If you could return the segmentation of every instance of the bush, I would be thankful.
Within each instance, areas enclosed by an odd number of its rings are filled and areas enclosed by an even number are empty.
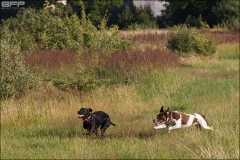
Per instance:
[[[186,20],[185,23],[187,26],[192,27],[196,27],[200,29],[201,28],[209,29],[210,28],[208,24],[202,20],[202,16],[201,15],[197,18],[193,17],[194,16],[189,15]]]
[[[194,51],[198,54],[208,56],[213,55],[216,51],[216,47],[215,43],[212,39],[206,38],[195,30],[193,30],[190,35],[190,36],[192,40],[192,47]]]
[[[93,90],[101,86],[110,84],[112,81],[113,80],[101,78],[99,77],[94,69],[86,69],[81,65],[77,65],[76,70],[78,71],[71,75],[66,75],[64,76],[60,74],[58,75],[54,75],[47,79],[47,81],[51,81],[55,87],[62,90],[71,89],[76,89],[80,91],[86,91]]]
[[[191,52],[206,56],[213,55],[216,51],[216,46],[214,40],[207,38],[200,34],[197,30],[192,28],[190,29],[185,26],[184,26],[181,28],[176,32],[171,32],[170,35],[171,38],[169,39],[167,44],[167,48],[175,52],[180,52],[189,53]]]
[[[0,97],[1,99],[11,97],[16,97],[18,98],[24,95],[27,90],[28,89],[32,89],[36,87],[36,86],[39,82],[39,78],[36,74],[35,72],[31,71],[25,66],[23,57],[19,51],[19,46],[15,45],[10,45],[6,40],[2,40],[1,43],[1,63],[0,74],[1,72],[0,81]]]
[[[127,39],[122,39],[122,37],[120,31],[118,30],[118,26],[114,25],[109,28],[108,29],[106,25],[107,21],[105,17],[101,22],[100,25],[100,30],[96,33],[98,33],[97,36],[98,37],[97,42],[97,48],[95,49],[102,49],[104,50],[114,52],[112,51],[124,50],[128,48],[131,48],[132,44],[131,39],[128,37],[125,38]]]
[[[178,33],[172,32],[170,33],[170,37],[172,37],[168,40],[167,47],[167,48],[175,52],[179,52],[190,53],[188,52],[192,51],[192,47],[191,36],[190,37],[191,33],[191,29],[190,31],[187,27],[183,27],[176,32]]]
[[[123,39],[118,29],[116,26],[112,26],[109,28],[106,27],[106,23],[107,19],[103,18],[101,22],[100,27],[95,27],[92,23],[86,16],[84,10],[84,6],[81,1],[82,14],[80,19],[76,14],[69,15],[69,12],[65,10],[63,6],[58,6],[54,9],[44,9],[37,11],[31,8],[24,9],[17,14],[17,18],[13,18],[3,21],[2,27],[6,28],[10,30],[10,37],[14,36],[15,39],[12,38],[13,41],[17,41],[18,44],[22,50],[42,49],[71,50],[77,51],[78,53],[82,53],[88,49],[92,49],[103,50],[103,53],[106,53],[131,47],[131,43],[129,38]],[[4,33],[1,39],[5,39],[8,35]]]

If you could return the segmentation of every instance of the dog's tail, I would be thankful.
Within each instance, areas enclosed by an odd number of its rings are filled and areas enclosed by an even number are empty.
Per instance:
[[[109,118],[105,118],[105,122],[109,123],[114,126],[117,126],[109,120],[111,119]]]
[[[114,126],[117,126],[115,124],[110,121],[110,124]]]

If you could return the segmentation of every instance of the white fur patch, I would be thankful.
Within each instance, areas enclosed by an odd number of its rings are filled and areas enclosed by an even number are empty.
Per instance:
[[[162,124],[157,126],[153,127],[156,129],[166,128],[167,126],[164,124]]]
[[[197,121],[203,128],[213,130],[213,128],[207,125],[207,123],[203,117],[199,114],[195,114],[197,113],[194,114],[197,119]]]

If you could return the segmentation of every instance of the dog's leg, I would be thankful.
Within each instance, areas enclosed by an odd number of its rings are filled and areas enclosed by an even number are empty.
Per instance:
[[[111,124],[110,119],[108,118],[106,118],[105,121],[100,128],[101,130],[101,136],[102,138],[106,130]]]
[[[173,126],[168,127],[168,132],[169,134],[172,129],[178,129],[182,127],[181,120],[177,120],[179,121],[175,121],[175,125]]]
[[[105,127],[101,129],[101,137],[103,137],[105,132],[107,128],[105,128]]]
[[[89,123],[87,127],[89,128],[87,128],[88,132],[88,134],[91,138],[93,130],[92,124]]]
[[[199,114],[195,114],[196,118],[197,118],[197,122],[204,128],[206,129],[213,130],[213,128],[209,126],[208,125],[207,120],[206,122],[205,116]]]
[[[156,129],[166,128],[168,127],[164,124],[159,125],[154,127]]]
[[[92,136],[92,132],[91,128],[88,132],[88,135],[91,136]]]
[[[200,124],[198,123],[197,122],[196,127],[199,128],[201,131],[202,128]]]
[[[97,128],[94,130],[94,132],[98,138],[99,135],[98,134],[98,129]]]

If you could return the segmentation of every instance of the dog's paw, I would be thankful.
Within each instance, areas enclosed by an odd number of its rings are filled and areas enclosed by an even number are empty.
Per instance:
[[[83,133],[83,135],[90,135],[87,133]]]
[[[153,127],[156,129],[166,128],[167,126],[164,124],[162,124],[157,126]]]

